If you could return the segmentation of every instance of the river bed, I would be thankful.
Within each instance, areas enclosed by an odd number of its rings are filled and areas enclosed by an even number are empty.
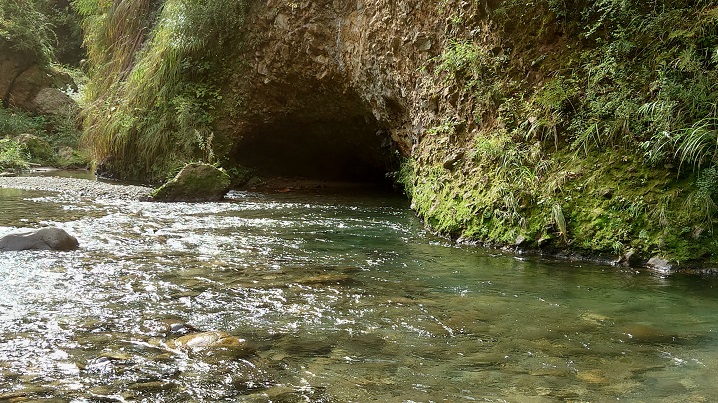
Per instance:
[[[716,278],[661,274],[648,271],[505,255],[476,247],[459,246],[426,232],[401,196],[371,191],[275,193],[233,192],[224,203],[156,203],[37,190],[0,189],[0,235],[21,227],[58,226],[79,238],[81,249],[73,252],[22,251],[0,254],[0,401],[86,402],[127,401],[156,402],[441,402],[542,402],[569,401],[705,402],[718,395],[718,332]],[[253,353],[236,357],[222,348],[191,352],[170,347],[185,333],[219,331],[247,341]]]

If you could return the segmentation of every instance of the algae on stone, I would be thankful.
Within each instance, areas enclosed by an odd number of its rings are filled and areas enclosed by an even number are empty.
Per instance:
[[[218,201],[222,199],[229,189],[231,180],[228,174],[222,170],[210,164],[198,163],[190,163],[185,166],[174,178],[167,182],[159,188],[151,195],[151,199],[155,201],[176,202],[191,202]]]

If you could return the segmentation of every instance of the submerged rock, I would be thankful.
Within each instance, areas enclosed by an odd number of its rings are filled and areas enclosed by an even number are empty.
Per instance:
[[[34,231],[30,231],[6,235],[0,239],[0,251],[42,250],[58,250],[63,251],[74,250],[78,248],[79,244],[76,238],[59,228],[51,227],[47,227]]]
[[[192,163],[186,165],[174,178],[167,182],[155,191],[151,196],[151,200],[155,201],[172,202],[193,202],[218,201],[222,199],[229,189],[231,181],[229,175],[223,170],[208,164],[200,163]]]
[[[245,340],[220,331],[210,331],[185,335],[173,340],[168,343],[171,348],[190,351],[196,353],[206,351],[221,350],[225,350],[233,352],[235,356],[243,357],[248,356],[254,353],[254,349],[250,348]]]

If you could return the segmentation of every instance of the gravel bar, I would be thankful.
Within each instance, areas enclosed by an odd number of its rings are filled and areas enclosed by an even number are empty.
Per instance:
[[[54,177],[0,177],[0,188],[10,188],[30,190],[39,190],[74,194],[84,197],[135,200],[140,200],[146,198],[154,189],[142,186],[113,184],[86,179]]]

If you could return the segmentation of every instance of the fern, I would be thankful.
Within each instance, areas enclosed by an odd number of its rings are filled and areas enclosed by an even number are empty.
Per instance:
[[[695,167],[700,167],[709,162],[715,162],[718,155],[718,119],[714,117],[701,119],[690,127],[680,130],[676,132],[676,153],[680,158],[681,164],[687,163]]]
[[[553,204],[551,211],[551,217],[553,222],[558,230],[559,233],[564,242],[567,242],[567,235],[568,237],[566,221],[561,206],[558,204]]]

